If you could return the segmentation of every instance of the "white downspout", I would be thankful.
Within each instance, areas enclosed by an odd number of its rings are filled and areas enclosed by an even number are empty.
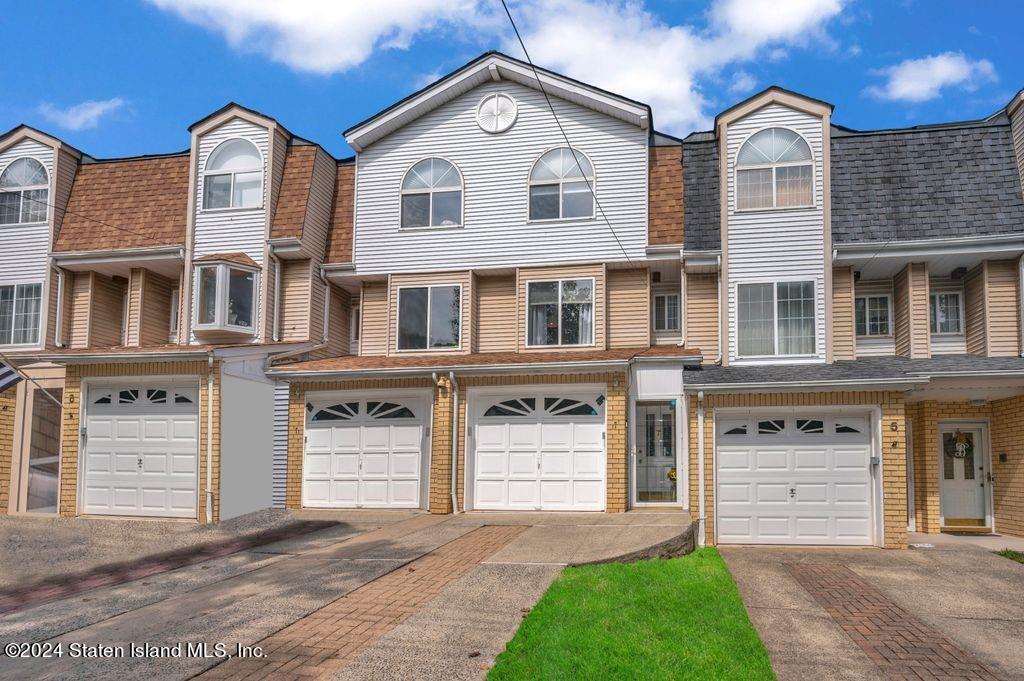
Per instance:
[[[62,322],[64,302],[64,271],[61,267],[56,267],[57,277],[57,294],[56,315],[54,331],[54,337],[55,345],[60,348],[64,348],[65,344],[62,339],[63,333],[63,326]]]
[[[705,526],[705,499],[706,495],[705,484],[705,418],[704,395],[703,391],[698,391],[697,396],[698,403],[697,410],[698,432],[698,530],[698,544],[703,547],[706,543]]]
[[[686,312],[687,308],[686,293],[686,281],[685,260],[680,265],[680,304],[679,308],[680,320],[680,340],[678,344],[679,347],[685,347],[687,340],[687,327]]]
[[[269,251],[274,264],[274,297],[273,302],[274,308],[274,312],[272,332],[272,338],[274,342],[280,341],[280,331],[281,325],[280,321],[281,279],[281,261],[274,251],[272,244]]]
[[[453,392],[452,440],[451,453],[451,482],[450,486],[452,507],[454,515],[459,513],[457,498],[458,448],[459,406],[459,389],[453,371],[449,371],[449,377],[451,388]]]
[[[1024,256],[1019,257],[1018,289],[1021,293],[1020,296],[1020,303],[1018,311],[1020,336],[1020,355],[1024,358]]]
[[[722,263],[722,258],[720,254],[717,258],[717,294],[718,316],[718,331],[719,335],[718,344],[718,354],[715,360],[715,364],[721,364],[724,346],[728,341],[728,333],[723,333],[722,278],[723,280]],[[728,320],[724,320],[724,328],[728,331]]]
[[[324,287],[324,301],[322,338],[321,341],[325,346],[329,341],[330,304],[331,298],[330,284],[321,266],[319,269],[319,275]]]
[[[205,437],[206,441],[206,517],[208,525],[213,523],[212,461],[213,457],[212,437],[213,429],[213,398],[214,378],[213,374],[214,362],[213,352],[211,350],[208,354],[207,395],[206,400],[207,412],[206,416],[207,424]]]

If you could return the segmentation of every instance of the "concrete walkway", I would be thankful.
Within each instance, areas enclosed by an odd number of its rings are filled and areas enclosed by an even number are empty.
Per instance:
[[[740,591],[752,622],[763,639],[780,681],[792,679],[883,679],[896,668],[896,660],[877,656],[878,650],[851,636],[850,622],[834,616],[836,611],[856,615],[854,605],[842,605],[842,597],[886,613],[885,626],[910,626],[907,638],[887,630],[891,640],[909,647],[894,652],[906,662],[916,655],[932,655],[935,649],[952,665],[979,662],[999,678],[1024,680],[1024,598],[1024,565],[1002,558],[970,542],[932,542],[936,548],[907,550],[740,547],[720,548]],[[808,572],[828,573],[848,569],[854,577],[836,582],[842,589],[829,587],[823,592],[807,578]],[[849,583],[860,580],[864,594],[854,592]]]
[[[683,530],[689,518],[681,514],[472,514],[445,516],[351,512],[302,514],[298,517],[330,517],[342,523],[324,535],[312,534],[142,580],[35,607],[0,618],[0,641],[57,643],[113,646],[127,656],[110,659],[76,659],[66,656],[45,660],[0,658],[0,678],[108,678],[115,676],[186,679],[215,666],[222,660],[191,655],[132,657],[129,644],[163,646],[188,643],[223,644],[233,653],[237,645],[253,645],[377,579],[395,571],[484,526],[515,525],[527,527],[383,635],[361,647],[339,673],[354,678],[480,678],[518,626],[524,608],[532,606],[565,564],[617,555],[669,539]]]

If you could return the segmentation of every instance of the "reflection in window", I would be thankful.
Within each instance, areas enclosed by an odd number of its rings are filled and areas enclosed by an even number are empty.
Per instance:
[[[203,209],[236,208],[258,207],[262,200],[262,157],[253,143],[245,139],[238,138],[224,141],[211,154],[207,162],[204,176]]]
[[[401,228],[460,226],[462,222],[462,178],[455,166],[442,158],[429,158],[416,163],[407,173],[403,180],[401,194]]]
[[[587,345],[593,343],[593,314],[594,282],[589,279],[528,282],[528,346]]]
[[[461,301],[461,285],[440,285],[438,286],[408,287],[399,289],[398,322],[398,333],[397,344],[399,350],[419,350],[456,348],[460,345]]]
[[[558,148],[545,153],[536,163],[530,175],[530,186],[529,211],[531,220],[545,220],[590,217],[594,215],[594,199],[591,189],[593,185],[594,171],[589,159],[583,153],[567,148]]]
[[[40,162],[33,158],[26,157],[17,159],[10,163],[0,176],[0,225],[24,224],[45,222],[48,214],[48,196],[49,180],[46,170]]]

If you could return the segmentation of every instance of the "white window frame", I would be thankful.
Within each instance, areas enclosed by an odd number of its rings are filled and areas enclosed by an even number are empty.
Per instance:
[[[17,282],[0,285],[0,288],[4,288],[9,287],[13,289],[11,317],[11,343],[5,343],[0,338],[0,347],[9,348],[34,347],[41,345],[41,324],[43,316],[45,312],[43,296],[43,286],[42,282],[29,281],[30,282]],[[36,334],[37,338],[34,342],[22,343],[14,343],[14,326],[16,317],[18,312],[17,305],[18,299],[16,295],[19,287],[28,286],[32,286],[37,284],[40,288],[40,302],[39,311],[36,322]]]
[[[738,213],[747,213],[769,211],[804,210],[817,207],[816,186],[816,157],[813,148],[805,136],[798,131],[790,127],[782,125],[771,125],[756,130],[746,137],[739,145],[733,159],[733,195],[734,211]],[[757,134],[769,129],[784,129],[797,135],[806,143],[811,155],[810,161],[770,163],[739,165],[738,156],[746,144]],[[775,169],[781,167],[798,167],[801,166],[811,166],[811,202],[807,204],[794,206],[777,206],[777,174]],[[772,169],[772,205],[767,207],[753,208],[739,208],[739,172],[749,170],[763,170]]]
[[[460,351],[463,346],[464,324],[464,304],[463,287],[461,283],[451,282],[452,283],[410,284],[397,287],[395,315],[395,344],[396,352],[407,353],[438,352],[451,352]],[[451,288],[458,287],[459,312],[458,346],[430,348],[430,320],[431,290],[435,288]],[[400,332],[401,292],[407,289],[427,289],[426,332],[427,348],[399,348]]]
[[[681,315],[680,296],[678,292],[661,292],[653,294],[652,309],[651,313],[653,332],[669,334],[681,332]],[[660,298],[664,299],[671,298],[676,298],[677,314],[677,324],[674,328],[668,327],[658,328],[657,311],[657,300]],[[665,308],[665,321],[667,324],[667,317],[668,305],[666,299]]]
[[[857,338],[890,338],[894,336],[892,298],[891,294],[862,294],[860,295],[855,295],[854,316],[854,320],[855,334]],[[867,315],[869,302],[872,298],[877,299],[881,298],[886,300],[886,304],[888,316],[887,322],[888,328],[888,333],[884,334],[873,334],[869,331],[870,327],[866,318],[865,320],[865,328],[869,332],[863,335],[856,333],[857,324],[856,315],[856,301],[863,299],[865,300],[865,312]]]
[[[964,291],[959,289],[954,289],[950,290],[937,290],[929,294],[929,331],[931,336],[946,337],[953,337],[964,336],[966,327],[964,300]],[[938,298],[941,294],[946,296],[953,295],[957,296],[959,315],[959,330],[954,332],[949,331],[945,332],[938,330],[938,322],[937,313]],[[934,321],[936,330],[932,331],[932,325]]]
[[[199,263],[194,266],[193,285],[193,329],[198,332],[222,331],[256,336],[260,318],[258,305],[260,285],[260,269],[254,267],[225,262],[210,261]],[[253,273],[252,327],[228,324],[226,321],[228,302],[230,270],[238,270]],[[213,323],[200,323],[198,319],[200,288],[200,271],[208,267],[217,269],[215,319]]]
[[[402,176],[399,186],[398,211],[399,218],[398,223],[399,231],[405,232],[442,230],[453,229],[462,229],[465,225],[465,181],[462,171],[456,163],[447,157],[433,155],[420,158],[406,168]],[[403,197],[407,195],[416,195],[429,194],[428,215],[428,223],[433,217],[433,202],[434,194],[438,193],[455,191],[455,187],[440,188],[404,189],[405,181],[414,166],[429,159],[439,159],[451,164],[459,178],[460,206],[459,223],[454,225],[430,225],[411,227],[403,227]]]
[[[200,195],[201,212],[208,213],[231,211],[262,210],[264,206],[266,189],[265,184],[265,158],[257,145],[251,140],[244,137],[232,137],[217,144],[206,158],[202,175],[203,185]],[[223,207],[206,207],[206,188],[208,177],[231,175],[231,182],[229,196],[233,204],[234,198],[235,175],[253,172],[260,172],[260,198],[258,204],[251,206],[239,206],[231,205]],[[211,171],[207,170],[210,161],[225,144],[240,140],[246,142],[255,149],[260,159],[259,167],[255,168],[229,171]]]
[[[816,279],[796,278],[787,279],[748,281],[736,284],[734,293],[736,327],[736,359],[810,358],[818,357],[819,350],[818,341],[819,320],[818,315],[818,288]],[[810,283],[812,287],[812,298],[814,310],[814,326],[812,337],[814,344],[814,349],[811,353],[803,354],[779,354],[778,285],[786,283]],[[741,286],[752,285],[765,285],[772,284],[773,342],[773,354],[767,355],[743,355],[740,351],[740,342],[739,338],[741,321],[739,315],[739,290]]]
[[[531,279],[526,281],[525,318],[524,326],[525,332],[525,345],[529,348],[570,348],[593,347],[597,344],[596,333],[597,308],[596,301],[596,277],[565,277],[554,279]],[[591,281],[591,303],[592,307],[591,322],[591,342],[584,344],[561,344],[562,312],[562,283],[566,281]],[[558,283],[558,344],[531,344],[530,339],[530,285],[541,283]]]
[[[527,216],[527,224],[540,224],[558,222],[580,222],[597,220],[597,177],[596,168],[593,161],[588,154],[576,147],[569,147],[563,144],[546,149],[532,162],[528,176],[526,204]],[[590,216],[563,217],[563,199],[564,195],[563,186],[567,180],[560,178],[557,182],[559,189],[559,218],[532,218],[530,209],[531,197],[531,190],[533,186],[542,186],[555,184],[555,181],[534,181],[532,177],[538,163],[547,154],[558,149],[566,149],[577,152],[586,158],[591,167],[592,176],[588,178],[584,175],[584,180],[576,179],[567,181],[572,182],[587,181],[592,197],[591,212]]]
[[[19,221],[8,223],[0,223],[0,229],[10,227],[30,225],[38,225],[48,223],[50,218],[50,197],[49,193],[51,177],[44,163],[37,158],[30,156],[22,156],[12,159],[0,172],[0,177],[8,170],[13,163],[23,159],[29,159],[36,162],[41,166],[46,177],[46,184],[22,186],[10,189],[0,189],[1,193],[17,193],[19,196]],[[37,191],[37,190],[47,189],[46,202],[46,213],[42,220],[23,222],[20,219],[22,212],[25,199],[23,194],[27,191]]]

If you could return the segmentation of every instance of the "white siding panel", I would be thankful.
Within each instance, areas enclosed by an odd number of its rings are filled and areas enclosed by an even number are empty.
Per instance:
[[[28,225],[4,225],[0,231],[0,284],[42,282],[46,275],[50,228],[47,222]],[[22,157],[32,157],[42,163],[51,179],[51,187],[54,164],[54,156],[51,148],[34,140],[26,139],[0,153],[0,174],[4,171],[11,162]],[[52,195],[47,200],[52,203]],[[52,209],[47,213],[52,217]]]
[[[540,223],[528,223],[528,177],[535,160],[548,149],[565,145],[541,92],[504,80],[483,85],[459,97],[370,146],[358,156],[355,255],[358,271],[368,273],[463,269],[576,261],[625,260],[622,251],[600,215],[593,220]],[[552,101],[571,144],[588,155],[595,168],[595,193],[630,259],[644,258],[647,235],[647,131],[554,97]],[[438,230],[399,231],[399,187],[406,170],[417,161],[432,156],[443,156],[459,167],[464,179],[464,227]],[[484,132],[475,123],[476,106],[486,94],[500,91],[510,94],[518,103],[518,119],[511,129],[495,136]]]
[[[281,382],[274,385],[273,441],[272,504],[273,508],[285,508],[287,474],[288,415],[289,403],[289,384]]]
[[[266,129],[240,119],[233,119],[218,128],[204,135],[198,145],[198,168],[194,246],[196,257],[217,253],[243,252],[262,265],[266,232],[265,210],[269,180],[269,174],[266,167],[268,154],[269,134]],[[204,171],[208,157],[221,142],[236,137],[248,139],[256,145],[263,157],[264,171],[264,203],[260,208],[237,210],[203,211],[202,204]]]
[[[730,125],[727,132],[728,270],[728,321],[730,361],[736,363],[738,353],[736,305],[737,284],[778,280],[814,280],[816,289],[816,361],[824,360],[826,348],[825,333],[825,273],[823,195],[823,130],[820,118],[776,104],[771,104]],[[810,146],[815,159],[814,206],[810,208],[744,212],[736,212],[735,187],[735,158],[742,144],[753,134],[762,129],[776,126],[790,128],[803,136]],[[780,358],[772,361],[795,361]]]

